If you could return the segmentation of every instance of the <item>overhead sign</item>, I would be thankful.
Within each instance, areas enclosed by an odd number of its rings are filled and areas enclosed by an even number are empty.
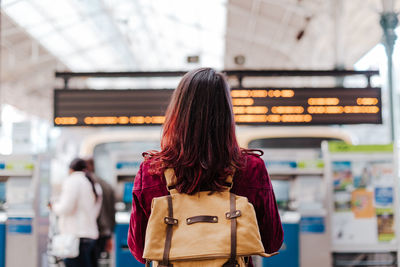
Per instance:
[[[295,89],[244,89],[232,90],[235,119],[238,124],[299,125],[345,124],[352,124],[371,123],[378,124],[382,123],[381,112],[381,97],[380,88],[299,88]]]
[[[54,122],[56,126],[98,126],[121,125],[158,125],[164,123],[164,115],[173,91],[172,89],[136,90],[75,90],[70,89],[66,90],[54,90]]]
[[[382,123],[381,106],[381,88],[255,88],[253,89],[232,89],[231,93],[236,123],[250,125],[312,125],[335,124],[356,124],[369,123],[378,124]],[[173,91],[169,89],[118,90],[55,90],[54,97],[54,122],[56,126],[86,126],[159,125],[163,123],[165,119],[164,115]]]

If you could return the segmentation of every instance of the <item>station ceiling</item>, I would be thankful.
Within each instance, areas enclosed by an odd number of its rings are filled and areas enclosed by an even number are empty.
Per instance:
[[[187,68],[186,56],[199,55],[201,59],[201,64],[223,68],[225,26],[226,22],[226,0],[203,0],[199,1],[175,0],[76,0],[2,0],[3,10],[19,25],[51,52],[59,58],[71,69],[84,71],[103,70],[142,70],[183,69]]]
[[[52,94],[54,83],[54,70],[58,68],[66,68],[66,66],[55,56],[46,49],[36,40],[31,37],[23,28],[19,26],[10,18],[6,15],[2,13],[1,22],[1,74],[0,79],[1,85],[0,92],[0,100],[2,104],[8,104],[28,113],[46,119],[50,119],[52,115]]]
[[[312,69],[353,68],[353,64],[382,39],[382,30],[379,24],[380,14],[383,10],[382,1],[374,0],[269,0],[229,0],[227,8],[227,22],[225,60],[225,67],[230,68],[244,68]],[[245,65],[236,65],[234,59],[237,55],[245,56]],[[395,0],[394,9],[398,11],[400,2]]]
[[[1,81],[1,101],[15,106],[30,113],[50,119],[52,112],[52,92],[55,84],[54,70],[87,71],[143,70],[183,70],[201,66],[230,69],[254,68],[265,69],[331,69],[335,67],[352,68],[353,64],[381,40],[382,31],[379,25],[379,14],[382,10],[381,1],[375,0],[215,0],[190,1],[185,0],[100,0],[2,0],[1,42],[2,60]],[[187,63],[187,56],[199,56],[199,63]],[[236,56],[242,56],[243,64],[235,62]],[[395,1],[397,10],[400,8],[399,1]]]

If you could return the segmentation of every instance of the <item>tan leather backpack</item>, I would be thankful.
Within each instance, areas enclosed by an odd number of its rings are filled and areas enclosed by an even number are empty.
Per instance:
[[[254,255],[269,257],[277,253],[266,254],[261,240],[255,212],[253,207],[246,197],[241,197],[229,192],[230,186],[224,192],[216,192],[204,191],[191,195],[178,193],[176,189],[170,189],[170,195],[152,199],[152,209],[146,231],[145,246],[143,256],[148,267],[150,262],[155,266],[164,267],[168,266],[181,267],[204,266],[211,267],[246,266],[245,258]],[[167,169],[164,174],[167,182],[167,187],[171,188],[175,183],[174,169]],[[228,177],[226,181],[232,185],[232,177]]]

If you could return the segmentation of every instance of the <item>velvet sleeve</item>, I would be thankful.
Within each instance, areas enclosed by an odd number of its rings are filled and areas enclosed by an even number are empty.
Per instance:
[[[264,195],[260,199],[260,201],[256,207],[255,207],[260,230],[260,232],[265,251],[268,253],[276,252],[280,249],[283,242],[283,231],[277,207],[273,190],[271,189],[273,188],[257,192]]]
[[[283,231],[274,193],[270,179],[264,163],[262,159],[256,156],[252,156],[248,158],[246,168],[235,179],[233,190],[236,194],[248,197],[249,202],[253,204],[256,214],[261,237],[264,248],[267,253],[277,252],[280,249],[283,242]]]
[[[162,176],[149,174],[150,162],[145,160],[141,165],[138,173],[135,178],[132,196],[132,206],[128,236],[128,245],[132,254],[139,262],[144,263],[143,255],[145,240],[145,235],[148,222],[151,212],[151,207],[152,199],[156,197],[164,196],[168,194],[167,188],[164,180]]]
[[[145,235],[148,219],[145,213],[144,208],[140,200],[142,191],[142,163],[140,167],[139,171],[135,178],[133,191],[132,194],[132,207],[128,235],[128,245],[131,252],[134,257],[141,263],[145,263],[145,261],[142,257],[144,248]]]
[[[254,205],[259,225],[260,231],[261,236],[265,251],[268,253],[276,252],[280,249],[283,242],[283,231],[275,197],[273,189],[271,183],[270,178],[266,169],[264,162],[261,164],[257,164],[257,167],[260,181],[265,182],[266,187],[258,189],[256,194],[255,205]]]

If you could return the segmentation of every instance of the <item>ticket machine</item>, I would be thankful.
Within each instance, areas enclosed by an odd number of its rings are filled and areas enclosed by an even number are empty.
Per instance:
[[[272,182],[282,222],[284,233],[284,242],[278,255],[273,257],[262,260],[262,266],[303,267],[310,267],[331,266],[330,239],[328,212],[329,208],[326,178],[324,174],[324,165],[321,148],[322,140],[344,140],[351,143],[351,138],[345,133],[332,128],[287,128],[253,129],[240,129],[239,134],[239,141],[243,147],[262,150],[265,154],[261,157],[265,163]],[[318,245],[318,253],[315,252]]]
[[[274,189],[277,202],[281,217],[284,233],[284,242],[279,255],[264,260],[264,266],[312,267],[325,266],[329,266],[330,262],[329,245],[329,234],[326,230],[327,211],[326,210],[326,195],[324,192],[323,163],[320,157],[320,149],[316,148],[295,148],[289,149],[269,148],[264,148],[262,157],[266,164]],[[315,244],[319,244],[318,254],[315,253]]]
[[[9,156],[0,158],[0,240],[1,244],[0,259],[0,266],[37,266],[38,262],[38,236],[37,229],[34,227],[36,218],[35,215],[35,193],[38,187],[38,181],[34,174],[34,159],[30,156]]]
[[[139,168],[142,157],[136,154],[117,153],[112,155],[113,169],[113,173],[116,191],[116,198],[117,202],[116,205],[117,209],[116,216],[115,243],[115,259],[116,267],[129,266],[144,266],[136,260],[130,252],[127,243],[127,237],[132,204],[132,192],[134,180]]]

